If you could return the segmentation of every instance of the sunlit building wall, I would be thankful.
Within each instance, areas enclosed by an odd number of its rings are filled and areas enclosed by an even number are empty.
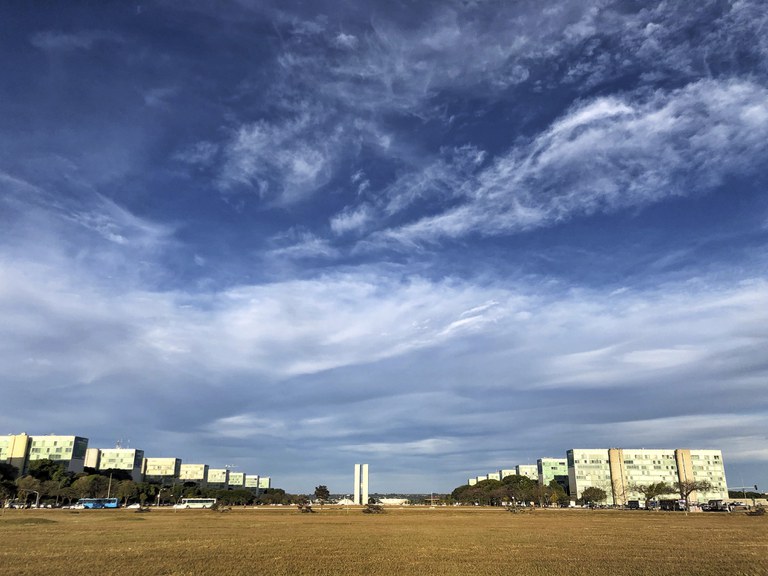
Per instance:
[[[228,484],[229,474],[229,470],[225,468],[217,469],[219,468],[209,468],[208,473],[208,487],[217,487],[226,488]]]
[[[0,462],[6,463],[14,466],[17,470],[19,475],[23,474],[26,467],[29,451],[31,441],[30,436],[24,433],[14,435],[12,434],[0,437]]]
[[[541,458],[537,460],[537,478],[540,486],[548,486],[554,479],[567,493],[569,484],[567,459],[547,458]]]
[[[512,469],[503,469],[499,470],[499,475],[502,480],[506,477],[508,476],[512,476],[517,474],[516,470],[514,468]]]
[[[608,505],[624,505],[630,500],[643,500],[642,494],[632,488],[635,486],[663,482],[673,487],[679,481],[708,481],[712,486],[712,490],[691,493],[691,501],[706,501],[710,499],[728,499],[728,492],[721,450],[657,449],[572,449],[567,452],[568,472],[572,498],[579,499],[586,488],[592,486],[600,488],[606,492]],[[678,497],[676,493],[659,496],[672,499]]]
[[[47,436],[30,436],[30,440],[27,466],[36,460],[49,459],[57,462],[63,465],[67,471],[77,473],[83,472],[88,443],[88,439],[83,437],[75,436],[45,435]]]
[[[144,451],[142,450],[127,448],[108,448],[106,449],[100,449],[100,454],[99,463],[97,469],[102,471],[109,470],[122,470],[130,473],[133,481],[138,482],[142,481],[142,466],[144,459]]]
[[[245,486],[245,479],[246,475],[242,472],[233,472],[229,471],[228,483],[229,487],[234,488],[241,488]]]
[[[209,467],[207,464],[180,464],[179,480],[182,482],[193,482],[202,488],[207,486]]]
[[[144,458],[142,469],[144,479],[149,482],[159,482],[163,484],[173,483],[179,477],[181,465],[181,459],[177,458],[156,458]]]
[[[538,473],[537,466],[532,464],[533,465],[516,465],[516,474],[522,476],[538,481]]]

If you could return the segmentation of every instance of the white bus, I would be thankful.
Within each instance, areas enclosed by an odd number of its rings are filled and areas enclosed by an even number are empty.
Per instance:
[[[184,509],[199,508],[208,509],[215,505],[217,500],[214,498],[182,498],[180,503],[175,504],[173,508],[180,508]]]

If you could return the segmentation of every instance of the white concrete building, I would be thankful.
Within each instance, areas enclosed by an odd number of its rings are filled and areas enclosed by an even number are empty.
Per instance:
[[[93,469],[98,470],[101,456],[101,450],[97,448],[89,448],[86,450],[86,454],[84,462],[84,467]]]
[[[228,478],[228,486],[231,488],[243,488],[245,485],[245,479],[246,475],[242,472],[234,472],[230,471]]]
[[[44,459],[49,459],[62,463],[67,471],[78,473],[83,472],[88,444],[88,438],[73,436],[45,435],[47,436],[30,436],[27,468],[32,461]]]
[[[368,464],[355,464],[354,469],[354,484],[353,488],[354,494],[354,500],[356,504],[367,504],[369,497],[369,469]]]
[[[225,468],[209,468],[208,473],[208,486],[213,487],[226,488],[228,484],[229,476],[229,470]]]
[[[209,467],[207,464],[181,464],[179,474],[179,480],[182,482],[193,482],[202,487],[207,487]]]
[[[142,466],[142,472],[145,480],[149,482],[159,482],[165,484],[172,483],[178,479],[180,473],[181,459],[177,458],[156,458],[144,458]]]
[[[516,465],[516,474],[522,476],[538,481],[538,472],[537,465],[532,464],[530,465]]]
[[[108,449],[99,449],[99,463],[97,469],[101,471],[108,470],[123,470],[131,474],[131,479],[135,482],[143,481],[142,466],[144,458],[144,451],[130,448],[110,448]]]
[[[537,460],[537,477],[539,485],[544,487],[549,486],[550,482],[554,479],[567,493],[569,482],[567,459],[549,458],[541,458]]]
[[[625,505],[630,500],[643,500],[643,496],[632,486],[661,482],[673,485],[680,481],[707,481],[713,486],[710,491],[691,494],[691,502],[704,502],[710,499],[728,499],[728,492],[721,450],[657,449],[613,449],[572,449],[567,451],[567,459],[571,499],[579,499],[586,488],[593,486],[603,489],[607,495],[606,503],[610,505]],[[673,500],[679,497],[675,492],[665,497]]]

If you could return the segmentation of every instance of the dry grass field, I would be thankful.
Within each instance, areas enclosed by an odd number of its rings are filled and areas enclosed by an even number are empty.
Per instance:
[[[190,575],[350,575],[472,575],[689,575],[768,576],[768,516],[750,517],[740,514],[595,511],[579,510],[541,510],[531,514],[511,514],[501,509],[477,508],[393,509],[382,515],[366,515],[355,509],[346,511],[329,508],[315,514],[300,514],[291,508],[261,508],[222,513],[204,510],[155,510],[147,514],[128,510],[6,510],[0,517],[0,574],[18,576]]]

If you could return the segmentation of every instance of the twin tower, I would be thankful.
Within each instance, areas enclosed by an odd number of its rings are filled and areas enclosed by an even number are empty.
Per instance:
[[[368,503],[369,495],[369,464],[354,464],[354,504],[364,505]]]

